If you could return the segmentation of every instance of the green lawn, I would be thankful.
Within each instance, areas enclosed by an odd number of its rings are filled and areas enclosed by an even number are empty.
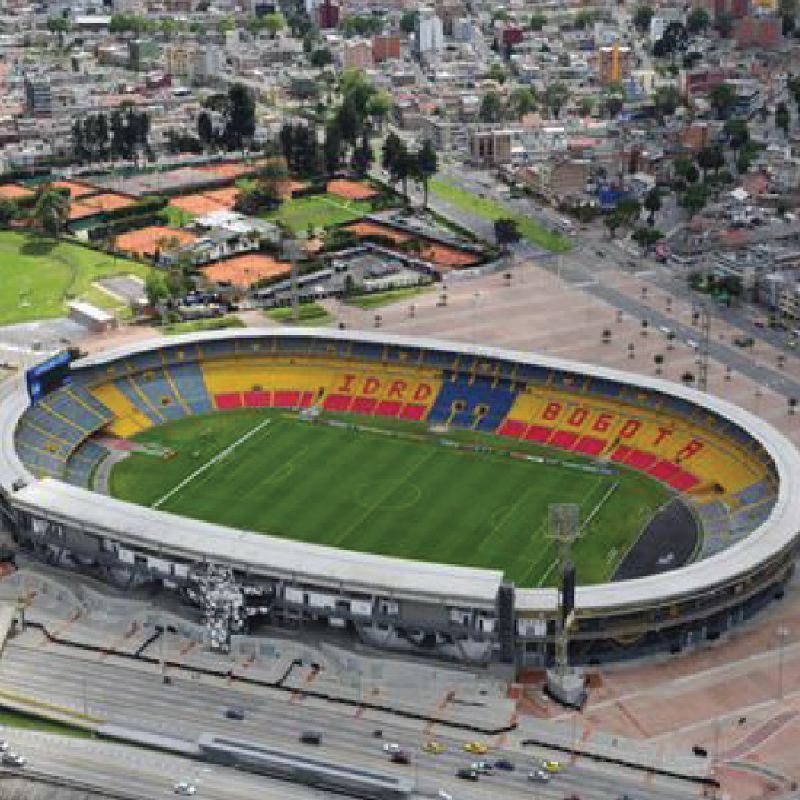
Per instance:
[[[324,306],[314,302],[300,304],[298,308],[298,323],[302,325],[313,326],[326,324],[332,320],[331,316],[327,311]],[[289,324],[292,322],[292,307],[280,307],[278,308],[269,309],[264,312],[266,316],[274,321]]]
[[[464,190],[446,183],[440,179],[433,179],[430,183],[430,192],[462,210],[492,221],[502,218],[512,218],[516,220],[520,234],[530,242],[553,252],[566,252],[571,246],[568,239],[556,233],[551,232],[536,221],[486,198],[482,198]]]
[[[195,215],[182,209],[167,204],[159,213],[159,214],[168,226],[176,228],[181,228],[189,224],[195,219]]]
[[[296,232],[305,232],[309,225],[319,228],[345,223],[361,218],[371,210],[370,202],[348,201],[332,195],[324,194],[295,198],[284,201],[277,210],[267,215],[269,219],[279,220]]]
[[[144,278],[150,268],[135,262],[110,256],[81,246],[45,238],[37,235],[12,231],[0,231],[0,325],[64,316],[67,312],[66,304],[69,300],[81,298],[97,299],[97,290],[90,285],[100,278],[117,274],[134,274]]]
[[[218,330],[230,328],[241,328],[246,327],[243,321],[237,316],[222,317],[207,319],[190,320],[183,322],[171,323],[159,329],[159,332],[168,335],[199,332],[213,330]]]
[[[424,292],[426,289],[419,287],[411,287],[407,288],[391,290],[359,295],[356,295],[346,298],[345,303],[364,309],[367,309],[380,307],[404,300],[410,299]]]
[[[91,734],[89,731],[79,728],[11,710],[0,710],[0,725],[12,728],[27,729],[68,736],[83,738],[90,738]]]
[[[407,558],[501,569],[520,585],[553,584],[556,546],[545,537],[549,503],[578,502],[582,521],[592,517],[573,550],[581,583],[606,581],[644,524],[669,495],[659,483],[632,471],[609,475],[577,470],[561,463],[545,464],[513,459],[500,449],[475,453],[442,445],[439,433],[413,439],[308,423],[277,411],[235,411],[177,421],[145,432],[136,439],[175,450],[171,459],[136,452],[113,469],[111,487],[113,496],[147,505],[183,515],[308,542]],[[230,445],[255,430],[252,436],[239,444],[225,458],[202,470],[171,496],[163,497]],[[464,430],[447,437],[459,441],[477,440],[493,448],[501,440]],[[381,420],[357,418],[363,424],[425,434],[425,426],[384,424]],[[525,445],[505,441],[502,447],[520,449]]]

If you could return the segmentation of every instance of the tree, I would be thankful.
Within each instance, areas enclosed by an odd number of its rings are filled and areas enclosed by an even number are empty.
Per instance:
[[[655,371],[657,375],[661,375],[663,371],[663,365],[665,360],[663,354],[655,354],[654,357],[654,362],[656,367]]]
[[[531,15],[529,26],[532,31],[536,32],[541,31],[544,26],[547,22],[547,19],[545,15],[537,12]]]
[[[555,118],[559,117],[561,109],[566,103],[569,97],[569,91],[563,82],[556,81],[548,84],[545,90],[545,95],[544,99],[547,107]]]
[[[696,7],[688,14],[686,26],[689,32],[693,34],[697,34],[706,30],[710,23],[710,18],[708,13],[703,7]]]
[[[675,53],[686,51],[688,44],[688,35],[685,27],[681,22],[673,21],[668,24],[659,40],[654,44],[653,51],[654,56],[660,58],[669,56],[674,60]]]
[[[286,20],[281,13],[270,13],[263,16],[263,26],[269,33],[273,40],[279,32],[285,28],[286,24]]]
[[[703,170],[704,181],[708,170],[714,170],[716,174],[725,163],[724,156],[720,147],[716,145],[707,145],[700,150],[697,156],[697,163]]]
[[[329,176],[333,176],[340,168],[342,149],[342,140],[340,131],[338,126],[334,121],[327,125],[325,131],[325,139],[323,149],[323,158],[325,170]]]
[[[31,214],[33,224],[44,233],[55,238],[61,233],[69,218],[70,202],[68,195],[57,190],[51,189],[45,189],[39,194]]]
[[[511,91],[508,101],[509,114],[514,118],[518,119],[536,109],[536,96],[534,91],[527,87],[517,87]]]
[[[727,137],[730,145],[734,152],[738,152],[743,147],[748,144],[750,139],[747,120],[739,118],[727,119],[723,127],[723,131]]]
[[[6,226],[13,220],[18,218],[20,215],[20,209],[18,203],[13,200],[7,199],[2,199],[0,202],[0,225]]]
[[[605,97],[603,103],[605,110],[609,117],[613,119],[619,115],[624,106],[624,100],[620,95],[613,93]]]
[[[47,24],[48,31],[57,35],[58,43],[58,49],[62,50],[64,46],[64,40],[65,34],[69,32],[70,28],[70,22],[68,17],[64,16],[48,17]]]
[[[711,90],[709,98],[712,106],[714,108],[719,119],[725,119],[728,117],[736,103],[737,97],[736,92],[733,86],[725,81],[716,86]]]
[[[716,16],[716,21],[715,26],[721,38],[729,38],[733,30],[734,20],[732,14],[726,11],[723,11]]]
[[[611,239],[615,238],[616,231],[623,223],[621,216],[616,209],[607,213],[606,214],[603,219],[604,225],[608,228],[610,237]]]
[[[494,221],[494,232],[497,245],[506,250],[508,245],[517,243],[522,238],[518,228],[517,220],[510,218],[500,218]]]
[[[224,137],[229,149],[245,149],[246,143],[253,135],[255,131],[255,101],[251,92],[244,84],[234,83],[229,89],[225,113],[226,119],[224,133]]]
[[[788,133],[790,122],[790,115],[786,103],[782,101],[776,105],[775,112],[775,123],[776,127],[782,129],[786,136]]]
[[[631,237],[638,245],[644,249],[647,249],[653,246],[660,240],[663,238],[663,233],[655,228],[641,226],[637,228],[633,233]]]
[[[392,107],[392,101],[390,96],[387,92],[380,91],[370,95],[366,103],[365,111],[373,120],[379,130],[381,130],[385,121],[388,117]]]
[[[489,91],[483,96],[479,112],[479,118],[482,122],[495,123],[502,121],[504,114],[504,105],[501,97],[497,92]]]
[[[353,170],[358,177],[362,178],[366,176],[369,170],[373,160],[373,155],[372,150],[366,130],[362,135],[362,139],[360,145],[354,148],[351,163]]]
[[[426,139],[423,144],[417,155],[417,164],[418,172],[422,182],[424,197],[423,205],[426,209],[428,202],[429,182],[431,177],[436,174],[438,167],[438,158],[430,140]]]
[[[326,47],[321,47],[314,50],[309,57],[309,62],[314,68],[321,69],[333,62],[333,57],[331,51]]]
[[[408,34],[414,33],[419,14],[418,10],[408,10],[404,11],[400,19],[400,28],[403,33]]]
[[[683,194],[680,200],[680,205],[687,210],[690,219],[706,205],[708,194],[705,184],[698,183],[689,186]]]
[[[586,97],[581,99],[578,104],[578,108],[579,112],[582,117],[588,117],[592,112],[594,104],[591,98]]]
[[[673,86],[664,86],[658,88],[654,95],[654,106],[657,114],[662,118],[674,114],[681,100],[680,94],[677,88]]]
[[[214,138],[214,132],[212,118],[208,111],[203,110],[198,114],[197,129],[198,138],[205,147],[210,146]]]
[[[487,79],[496,81],[501,84],[502,84],[506,81],[507,75],[506,71],[499,63],[492,63],[486,71],[484,77]]]
[[[164,302],[169,299],[169,293],[164,276],[159,270],[152,269],[148,273],[145,278],[144,288],[148,303],[151,307],[156,308]]]
[[[647,194],[644,199],[644,208],[649,212],[648,221],[649,225],[654,225],[656,213],[661,209],[662,205],[661,194],[659,188],[654,186]]]
[[[635,10],[633,20],[635,26],[640,32],[645,32],[649,29],[651,20],[654,13],[652,6],[641,4]]]
[[[630,198],[626,198],[618,202],[615,212],[622,224],[629,226],[639,219],[641,212],[641,204],[636,200]]]

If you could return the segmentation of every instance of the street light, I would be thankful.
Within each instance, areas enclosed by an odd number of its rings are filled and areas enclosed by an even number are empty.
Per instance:
[[[783,677],[783,667],[785,643],[790,633],[789,629],[784,626],[780,626],[776,631],[779,641],[778,675],[778,689],[779,699],[783,699],[784,694]]]

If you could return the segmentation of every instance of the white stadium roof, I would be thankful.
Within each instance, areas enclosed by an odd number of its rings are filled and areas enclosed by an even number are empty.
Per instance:
[[[90,530],[105,531],[110,538],[157,552],[168,549],[199,559],[217,559],[311,583],[375,590],[449,602],[484,604],[493,600],[502,577],[500,572],[386,558],[313,545],[198,522],[108,498],[49,479],[38,481],[27,473],[13,450],[13,424],[27,405],[21,389],[0,399],[0,420],[4,423],[0,448],[0,482],[8,488],[14,480],[22,476],[30,485],[14,493],[15,501]],[[752,572],[759,564],[794,546],[800,524],[800,491],[791,491],[800,485],[800,454],[789,440],[762,419],[722,399],[669,381],[542,355],[418,337],[327,329],[269,329],[227,330],[154,339],[81,360],[81,366],[99,365],[151,349],[214,341],[266,337],[347,340],[460,352],[468,355],[519,362],[594,376],[672,395],[707,408],[739,425],[760,442],[773,460],[779,479],[778,497],[769,519],[743,540],[710,558],[669,572],[633,580],[578,588],[576,606],[582,611],[630,608],[697,594]],[[516,589],[516,610],[531,614],[555,610],[557,601],[554,589]]]

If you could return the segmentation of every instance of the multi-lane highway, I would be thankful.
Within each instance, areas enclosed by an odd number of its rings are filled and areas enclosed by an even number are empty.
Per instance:
[[[126,664],[88,660],[65,651],[21,646],[11,642],[0,661],[0,691],[82,711],[115,725],[134,730],[173,736],[192,744],[202,732],[213,732],[299,752],[309,753],[334,761],[413,777],[420,795],[436,795],[441,788],[458,798],[537,797],[547,800],[573,795],[599,800],[629,795],[656,800],[682,799],[699,793],[697,787],[583,759],[569,764],[546,785],[530,783],[526,775],[543,757],[559,758],[541,749],[529,752],[498,739],[484,740],[492,747],[487,759],[508,758],[517,766],[513,772],[498,772],[473,784],[456,778],[455,772],[480,757],[467,755],[462,748],[465,741],[477,737],[440,726],[433,728],[423,723],[300,697],[296,694],[252,687],[230,686],[218,681],[173,675],[171,685],[165,685],[151,666],[144,670]],[[53,750],[20,744],[33,768],[64,768],[64,773],[84,778],[95,772],[105,779],[161,794],[182,778],[204,784],[202,796],[217,796],[215,787],[225,787],[227,770],[198,763],[173,761],[172,757],[136,749],[123,758],[99,760],[94,741],[75,740]],[[413,753],[409,767],[390,763],[381,746],[391,740]],[[227,797],[249,797],[250,786],[257,787],[262,778],[235,776],[244,782],[241,792],[228,790]],[[298,742],[302,731],[320,731],[323,744],[311,748]],[[420,747],[432,737],[448,748],[440,755],[425,754]],[[244,720],[230,720],[224,713],[233,706],[244,709]],[[375,737],[376,729],[382,730],[382,738]]]

